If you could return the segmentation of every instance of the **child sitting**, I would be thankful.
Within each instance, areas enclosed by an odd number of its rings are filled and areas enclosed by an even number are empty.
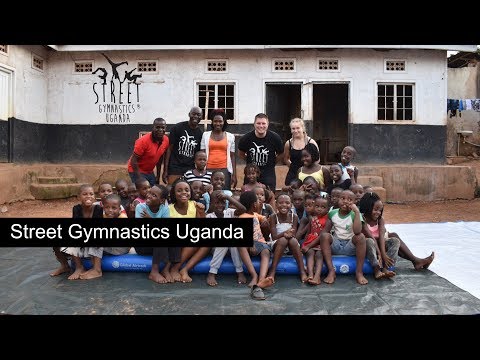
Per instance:
[[[128,194],[128,182],[124,179],[118,179],[115,183],[115,189],[116,193],[120,196],[121,200],[121,204],[125,210],[129,208],[130,200]]]
[[[354,180],[349,178],[345,179],[344,180],[342,176],[344,172],[341,166],[337,164],[332,164],[330,167],[330,176],[333,182],[333,183],[328,186],[327,189],[327,194],[331,194],[332,189],[336,187],[339,187],[345,190],[348,190],[351,185],[355,183]]]
[[[261,174],[260,168],[255,164],[251,163],[245,165],[244,171],[245,183],[241,188],[241,192],[251,191],[256,187],[261,187],[265,189],[266,189],[266,186],[258,181],[259,178]]]
[[[307,176],[311,176],[317,181],[319,189],[325,189],[327,185],[331,183],[330,177],[328,169],[327,169],[320,165],[318,163],[320,156],[317,146],[312,143],[308,143],[302,151],[302,155],[301,159],[303,164],[303,166],[299,168],[298,173],[298,178],[303,181]]]
[[[277,198],[277,206],[278,212],[269,218],[271,235],[272,241],[268,242],[273,252],[273,258],[267,278],[271,278],[274,283],[276,270],[277,266],[287,247],[292,254],[296,261],[302,283],[307,280],[307,276],[304,265],[303,258],[298,241],[295,236],[297,231],[298,219],[297,215],[293,213],[291,199],[287,194],[280,194]]]
[[[352,179],[352,184],[357,183],[358,171],[357,167],[353,166],[351,162],[355,157],[357,152],[355,148],[351,146],[347,146],[342,150],[341,157],[341,162],[337,164],[342,168],[343,172],[341,181],[348,179]]]
[[[321,232],[325,227],[328,218],[329,204],[327,199],[319,196],[314,199],[315,206],[313,212],[311,221],[308,229],[308,233],[302,246],[301,251],[306,254],[307,262],[307,271],[308,277],[307,282],[311,285],[320,285],[322,279],[320,279],[323,263],[323,258],[320,246],[319,247],[320,239],[319,237]],[[310,211],[310,208],[306,209]]]
[[[140,255],[152,255],[152,260],[151,271],[149,274],[148,278],[154,282],[163,284],[164,283],[173,283],[173,278],[170,273],[170,268],[172,263],[176,263],[180,261],[180,247],[135,247],[136,253]],[[137,205],[135,211],[136,218],[169,218],[169,210],[165,203],[168,193],[168,191],[166,187],[162,185],[156,185],[151,187],[147,194],[145,203],[141,203]],[[159,270],[160,262],[166,263],[161,273]]]
[[[362,198],[360,202],[360,210],[364,215],[367,226],[369,231],[369,235],[377,241],[381,256],[380,262],[383,262],[384,268],[384,272],[391,276],[390,272],[385,269],[394,265],[397,259],[397,255],[412,262],[414,266],[415,270],[427,269],[434,259],[434,252],[429,256],[423,259],[415,256],[408,247],[399,237],[396,233],[390,233],[386,231],[383,215],[384,206],[377,193],[367,192]]]
[[[149,181],[143,177],[138,177],[135,183],[135,186],[138,192],[138,195],[130,205],[130,209],[129,207],[130,212],[133,212],[130,217],[135,217],[135,209],[137,205],[141,203],[145,203],[147,194],[151,186]]]
[[[348,188],[355,194],[356,198],[356,205],[359,206],[360,201],[364,194],[364,189],[362,185],[358,184],[353,184]]]
[[[81,203],[74,206],[72,210],[72,218],[103,218],[103,211],[102,207],[98,205],[94,205],[95,199],[95,194],[93,188],[90,184],[84,184],[79,187],[78,199]],[[57,276],[63,273],[72,271],[71,270],[66,254],[62,252],[60,247],[53,247],[54,253],[57,259],[60,263],[60,267],[53,271],[49,276]],[[76,269],[78,269],[80,273],[84,272],[82,263],[80,260],[79,263],[75,263]]]
[[[113,255],[120,255],[128,253],[131,247],[88,247],[78,248],[68,247],[66,248],[62,248],[62,252],[71,255],[76,265],[81,263],[81,257],[91,257],[92,263],[92,268],[85,272],[83,264],[75,269],[74,273],[68,278],[69,280],[84,279],[94,279],[102,276],[101,262],[104,252]],[[126,218],[127,216],[121,213],[121,201],[119,196],[115,194],[111,194],[106,196],[103,203],[103,218]]]
[[[325,227],[320,236],[320,245],[324,260],[327,266],[328,272],[327,276],[324,280],[325,283],[330,284],[334,283],[336,275],[332,260],[332,255],[345,255],[349,256],[356,255],[356,281],[361,285],[367,284],[368,280],[364,277],[363,268],[366,252],[366,241],[365,237],[362,233],[362,217],[355,203],[355,195],[349,190],[344,190],[341,194],[339,201],[339,209],[329,211],[327,221]],[[334,233],[333,238],[330,232],[334,228]]]

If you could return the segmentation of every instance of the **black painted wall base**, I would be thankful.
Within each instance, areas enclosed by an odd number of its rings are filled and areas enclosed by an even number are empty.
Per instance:
[[[0,120],[0,162],[8,162],[9,160],[9,130],[8,132],[9,126],[8,128],[9,123],[8,121]]]
[[[126,163],[132,153],[135,141],[138,137],[140,131],[151,131],[153,126],[153,120],[151,125],[146,124],[138,125],[75,125],[41,124],[29,122],[13,118],[9,119],[12,135],[8,137],[8,124],[6,121],[5,132],[3,136],[3,127],[0,127],[0,133],[1,139],[11,140],[11,162],[19,163],[34,162],[65,163]],[[242,134],[254,129],[252,124],[229,124],[227,131]],[[8,140],[5,146],[0,142],[0,162],[3,158],[8,162]],[[168,132],[174,124],[167,124]]]
[[[140,131],[151,131],[153,125],[75,125],[41,124],[23,121],[11,117],[8,122],[0,120],[0,162],[12,161],[17,163],[34,162],[67,163],[126,163],[133,150],[134,143]],[[446,126],[402,125],[350,124],[349,144],[355,147],[357,151],[356,163],[424,163],[443,164],[445,158]],[[227,131],[237,134],[243,134],[254,129],[252,124],[229,124]],[[167,124],[167,132],[174,125]]]
[[[445,160],[446,126],[420,125],[397,125],[387,124],[383,125],[373,124],[350,124],[349,144],[355,147],[357,151],[357,155],[355,159],[355,163],[379,163],[383,164],[390,163],[420,163],[443,164]]]

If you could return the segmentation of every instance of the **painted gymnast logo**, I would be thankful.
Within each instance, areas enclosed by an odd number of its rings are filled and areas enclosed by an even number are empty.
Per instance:
[[[127,61],[116,63],[102,53],[109,63],[111,67],[111,76],[107,82],[109,72],[103,67],[98,67],[92,74],[97,74],[101,81],[93,83],[93,91],[96,97],[95,103],[98,107],[98,112],[105,115],[106,123],[130,123],[130,116],[140,109],[140,103],[139,88],[141,84],[137,83],[137,79],[141,78],[143,74],[133,74],[136,68],[129,71],[125,70],[123,80],[121,78],[117,68],[123,65],[128,65]]]

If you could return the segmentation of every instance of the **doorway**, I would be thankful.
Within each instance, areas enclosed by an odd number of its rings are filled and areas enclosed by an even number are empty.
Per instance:
[[[349,104],[349,83],[322,83],[320,84],[313,84],[313,136],[320,148],[320,160],[322,164],[328,164],[340,162],[340,155],[344,147],[348,145]]]
[[[265,96],[266,103],[265,110],[269,118],[269,129],[278,133],[282,139],[283,142],[287,141],[291,136],[289,124],[291,119],[297,117],[301,117],[301,99],[302,83],[266,83]]]

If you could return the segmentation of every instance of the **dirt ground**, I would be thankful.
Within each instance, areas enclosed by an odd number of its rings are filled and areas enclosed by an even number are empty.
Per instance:
[[[428,202],[410,202],[406,204],[385,204],[384,216],[386,223],[417,223],[425,222],[429,223],[442,222],[469,221],[480,221],[480,198],[476,198],[472,200],[459,200]],[[70,218],[72,213],[72,208],[77,202],[76,198],[69,199],[49,200],[42,201],[40,200],[32,200],[13,203],[0,206],[0,218],[5,217],[23,217],[40,218],[44,217],[51,218],[60,217]],[[477,179],[480,179],[480,159],[474,159],[461,164],[476,167]]]

